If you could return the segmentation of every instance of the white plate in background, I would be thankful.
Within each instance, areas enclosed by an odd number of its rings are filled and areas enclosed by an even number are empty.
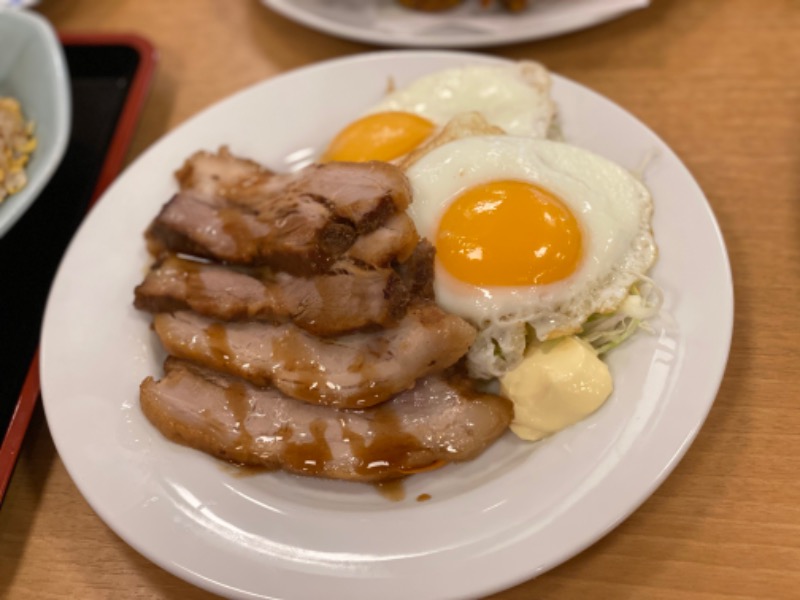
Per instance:
[[[593,26],[619,17],[633,10],[643,8],[649,4],[649,0],[532,0],[531,5],[523,12],[511,13],[497,6],[483,10],[477,0],[469,0],[455,9],[432,13],[413,11],[398,5],[395,0],[262,0],[263,4],[286,17],[308,27],[338,37],[385,46],[440,48],[460,48],[496,46],[551,37]]]
[[[317,154],[337,131],[383,95],[390,75],[399,87],[430,71],[471,63],[493,63],[501,59],[453,52],[384,52],[320,63],[255,85],[198,114],[151,147],[111,186],[77,233],[61,265],[49,299],[43,327],[41,375],[47,419],[60,456],[82,494],[108,526],[146,557],[182,578],[218,594],[241,598],[280,598],[425,599],[481,596],[536,576],[576,554],[613,528],[643,502],[673,469],[694,438],[714,400],[725,366],[731,337],[733,304],[731,275],[724,243],[706,198],[679,159],[653,132],[620,107],[574,82],[554,75],[554,92],[566,139],[634,169],[651,156],[644,177],[655,201],[654,231],[661,253],[652,275],[665,292],[664,317],[655,322],[655,335],[639,334],[608,356],[616,389],[605,406],[586,420],[536,445],[525,444],[509,433],[476,460],[411,477],[406,483],[406,501],[391,503],[369,486],[272,473],[243,477],[210,456],[166,441],[145,419],[138,407],[138,385],[146,375],[160,376],[163,354],[149,327],[149,316],[132,308],[133,291],[149,261],[142,236],[145,227],[176,188],[172,173],[192,152],[228,144],[234,153],[250,156],[278,169]],[[421,492],[432,495],[428,503],[414,501]]]

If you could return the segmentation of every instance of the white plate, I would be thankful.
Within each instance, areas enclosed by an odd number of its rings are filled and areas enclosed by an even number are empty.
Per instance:
[[[427,13],[412,11],[399,6],[395,0],[262,0],[263,4],[290,19],[309,27],[335,36],[378,45],[435,48],[452,48],[485,47],[546,38],[593,26],[621,16],[629,11],[645,7],[649,4],[649,0],[534,0],[531,7],[520,13],[509,13],[498,6],[491,9],[483,9],[476,0],[468,0],[463,6],[443,12]]]
[[[202,112],[149,149],[111,187],[81,227],[60,268],[49,299],[43,329],[42,378],[46,414],[57,448],[75,483],[101,518],[128,543],[164,569],[219,594],[245,598],[313,598],[324,592],[330,598],[473,598],[533,577],[574,555],[613,528],[651,494],[688,448],[712,404],[725,367],[732,326],[732,282],[723,240],[704,196],[682,163],[656,135],[618,106],[577,84],[556,76],[553,92],[561,111],[566,138],[633,169],[651,156],[645,176],[656,202],[654,229],[662,253],[653,274],[667,296],[656,335],[638,335],[609,358],[617,389],[597,414],[535,447],[507,435],[475,461],[410,478],[405,502],[389,502],[369,486],[275,474],[241,477],[207,455],[168,442],[145,420],[138,407],[138,385],[145,376],[160,374],[162,354],[148,326],[149,317],[132,309],[132,292],[149,263],[141,233],[175,188],[172,173],[192,151],[228,143],[234,152],[255,157],[277,169],[309,159],[340,128],[384,93],[389,75],[400,85],[433,70],[469,63],[491,63],[500,59],[448,52],[393,52],[362,55],[312,66],[254,86]],[[433,496],[427,503],[414,501],[421,492]]]

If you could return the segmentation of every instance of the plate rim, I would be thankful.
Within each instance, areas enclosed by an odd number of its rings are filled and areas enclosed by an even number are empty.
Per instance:
[[[623,112],[662,144],[685,171],[689,181],[698,193],[713,230],[715,241],[725,267],[726,296],[723,300],[728,313],[725,330],[726,336],[718,341],[724,346],[718,358],[719,362],[717,373],[708,379],[708,386],[715,391],[706,403],[701,417],[682,438],[680,446],[672,451],[670,458],[648,485],[647,490],[634,500],[627,500],[625,509],[615,511],[615,517],[604,521],[604,525],[583,538],[583,543],[573,547],[568,554],[554,557],[548,563],[537,570],[520,571],[517,578],[507,578],[500,582],[489,583],[474,591],[486,594],[503,590],[528,580],[560,564],[591,546],[626,519],[647,500],[679,463],[701,429],[713,405],[726,371],[733,333],[734,301],[733,279],[729,256],[719,224],[707,198],[689,169],[663,140],[644,123],[626,109],[586,86],[553,72],[554,77],[559,78],[612,105]],[[187,119],[174,129],[166,133],[141,154],[126,170],[132,169],[163,141],[202,119],[206,113],[242,95],[248,94],[254,89],[278,80],[300,77],[344,63],[361,64],[374,61],[413,59],[428,57],[442,57],[466,60],[478,57],[481,61],[514,62],[508,59],[461,51],[441,50],[394,50],[364,53],[354,56],[340,57],[301,67],[255,83],[214,103]],[[106,512],[85,494],[82,486],[78,485],[72,465],[62,458],[65,467],[84,498],[100,518],[126,543],[155,564],[197,586],[215,593],[241,592],[241,597],[270,597],[259,592],[232,590],[223,583],[207,579],[175,561],[165,560],[136,540],[123,534],[109,522]],[[46,380],[48,316],[51,312],[51,298],[62,274],[62,267],[95,210],[77,232],[65,254],[49,295],[43,325],[42,353],[43,403],[49,423],[50,415]],[[55,432],[57,428],[51,427],[53,438],[60,455],[62,450],[62,438]],[[118,181],[105,192],[104,196],[114,194]]]
[[[411,34],[384,32],[376,32],[372,30],[337,22],[303,8],[287,0],[260,0],[263,5],[290,20],[316,31],[343,39],[385,47],[398,46],[417,49],[482,48],[496,47],[529,41],[542,40],[593,27],[623,16],[643,7],[602,10],[576,18],[570,19],[544,32],[532,33],[520,32],[510,35],[500,32],[485,34],[461,34],[452,36],[439,42],[426,38],[419,38]]]

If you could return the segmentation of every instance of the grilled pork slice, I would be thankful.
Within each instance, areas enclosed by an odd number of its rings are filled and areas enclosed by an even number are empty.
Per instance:
[[[265,203],[270,204],[278,198],[294,195],[314,197],[327,206],[336,216],[353,224],[360,234],[375,230],[394,214],[407,208],[411,197],[410,186],[403,172],[395,166],[381,162],[351,163],[341,162],[311,165],[295,173],[277,175],[251,160],[235,156],[223,146],[216,154],[200,151],[188,158],[176,175],[182,190],[193,191],[200,195],[222,197],[234,203],[259,208]]]
[[[245,179],[238,185],[228,187],[224,192],[227,199],[234,203],[257,208],[288,196],[311,197],[327,207],[339,218],[353,224],[359,234],[369,233],[384,224],[391,216],[407,208],[411,200],[410,185],[402,170],[388,163],[373,161],[359,163],[337,162],[310,165],[295,173],[275,175],[268,174]]]
[[[358,237],[346,254],[347,257],[375,266],[388,266],[393,263],[406,261],[411,255],[419,240],[415,225],[406,212],[398,212],[379,228],[371,232]]]
[[[183,253],[235,264],[254,265],[266,265],[276,269],[302,274],[326,271],[351,245],[357,236],[352,225],[338,221],[325,205],[308,196],[287,196],[257,210],[233,205],[220,198],[208,198],[188,192],[179,192],[165,205],[151,224],[146,234],[150,251],[157,255],[164,252]]]
[[[169,312],[188,309],[222,320],[256,319],[274,323],[291,322],[314,335],[323,336],[337,335],[374,325],[387,326],[395,323],[404,315],[410,299],[408,289],[397,273],[391,269],[364,266],[350,260],[340,260],[327,273],[308,278],[281,273],[236,270],[217,265],[169,256],[153,268],[135,291],[135,307],[152,312]]]
[[[208,197],[227,197],[227,190],[237,186],[251,179],[269,177],[273,173],[255,161],[232,155],[227,147],[223,146],[215,153],[204,151],[198,151],[188,158],[183,165],[175,174],[181,190],[190,190],[200,195]]]
[[[264,265],[294,273],[322,273],[352,245],[357,236],[375,231],[400,211],[404,211],[410,201],[410,185],[401,170],[384,162],[314,164],[294,174],[275,175],[265,170],[258,172],[258,164],[224,154],[199,153],[192,156],[177,174],[183,190],[167,203],[151,225],[147,235],[151,252],[167,251],[188,253],[233,264]]]
[[[465,354],[475,338],[475,329],[461,318],[444,312],[432,303],[412,305],[403,319],[393,328],[332,338],[318,338],[291,324],[274,325],[252,322],[219,322],[191,312],[161,313],[154,317],[154,328],[168,354],[244,378],[258,385],[272,384],[289,396],[316,404],[350,408],[363,408],[383,402],[398,392],[411,388],[417,378],[446,369]]]
[[[165,377],[158,381],[148,377],[141,385],[140,401],[144,414],[161,433],[170,439],[227,460],[246,465],[283,469],[301,474],[359,481],[379,481],[400,477],[415,471],[439,466],[447,462],[468,460],[478,455],[505,431],[512,417],[511,404],[502,397],[478,392],[465,380],[434,375],[420,380],[414,387],[375,407],[362,410],[345,410],[311,405],[291,399],[274,388],[258,388],[247,382],[169,357],[165,364]]]

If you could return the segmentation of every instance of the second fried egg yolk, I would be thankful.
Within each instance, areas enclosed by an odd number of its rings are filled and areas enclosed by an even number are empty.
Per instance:
[[[436,239],[437,258],[451,275],[467,283],[486,286],[522,286],[547,284],[565,279],[575,271],[581,259],[582,235],[576,218],[563,201],[551,192],[528,182],[507,180],[487,183],[466,190],[451,202],[440,221]]]
[[[371,160],[390,161],[406,154],[418,146],[434,132],[434,124],[425,118],[407,112],[393,111],[367,115],[350,124],[337,134],[323,156],[324,161],[341,161],[362,162]]]

